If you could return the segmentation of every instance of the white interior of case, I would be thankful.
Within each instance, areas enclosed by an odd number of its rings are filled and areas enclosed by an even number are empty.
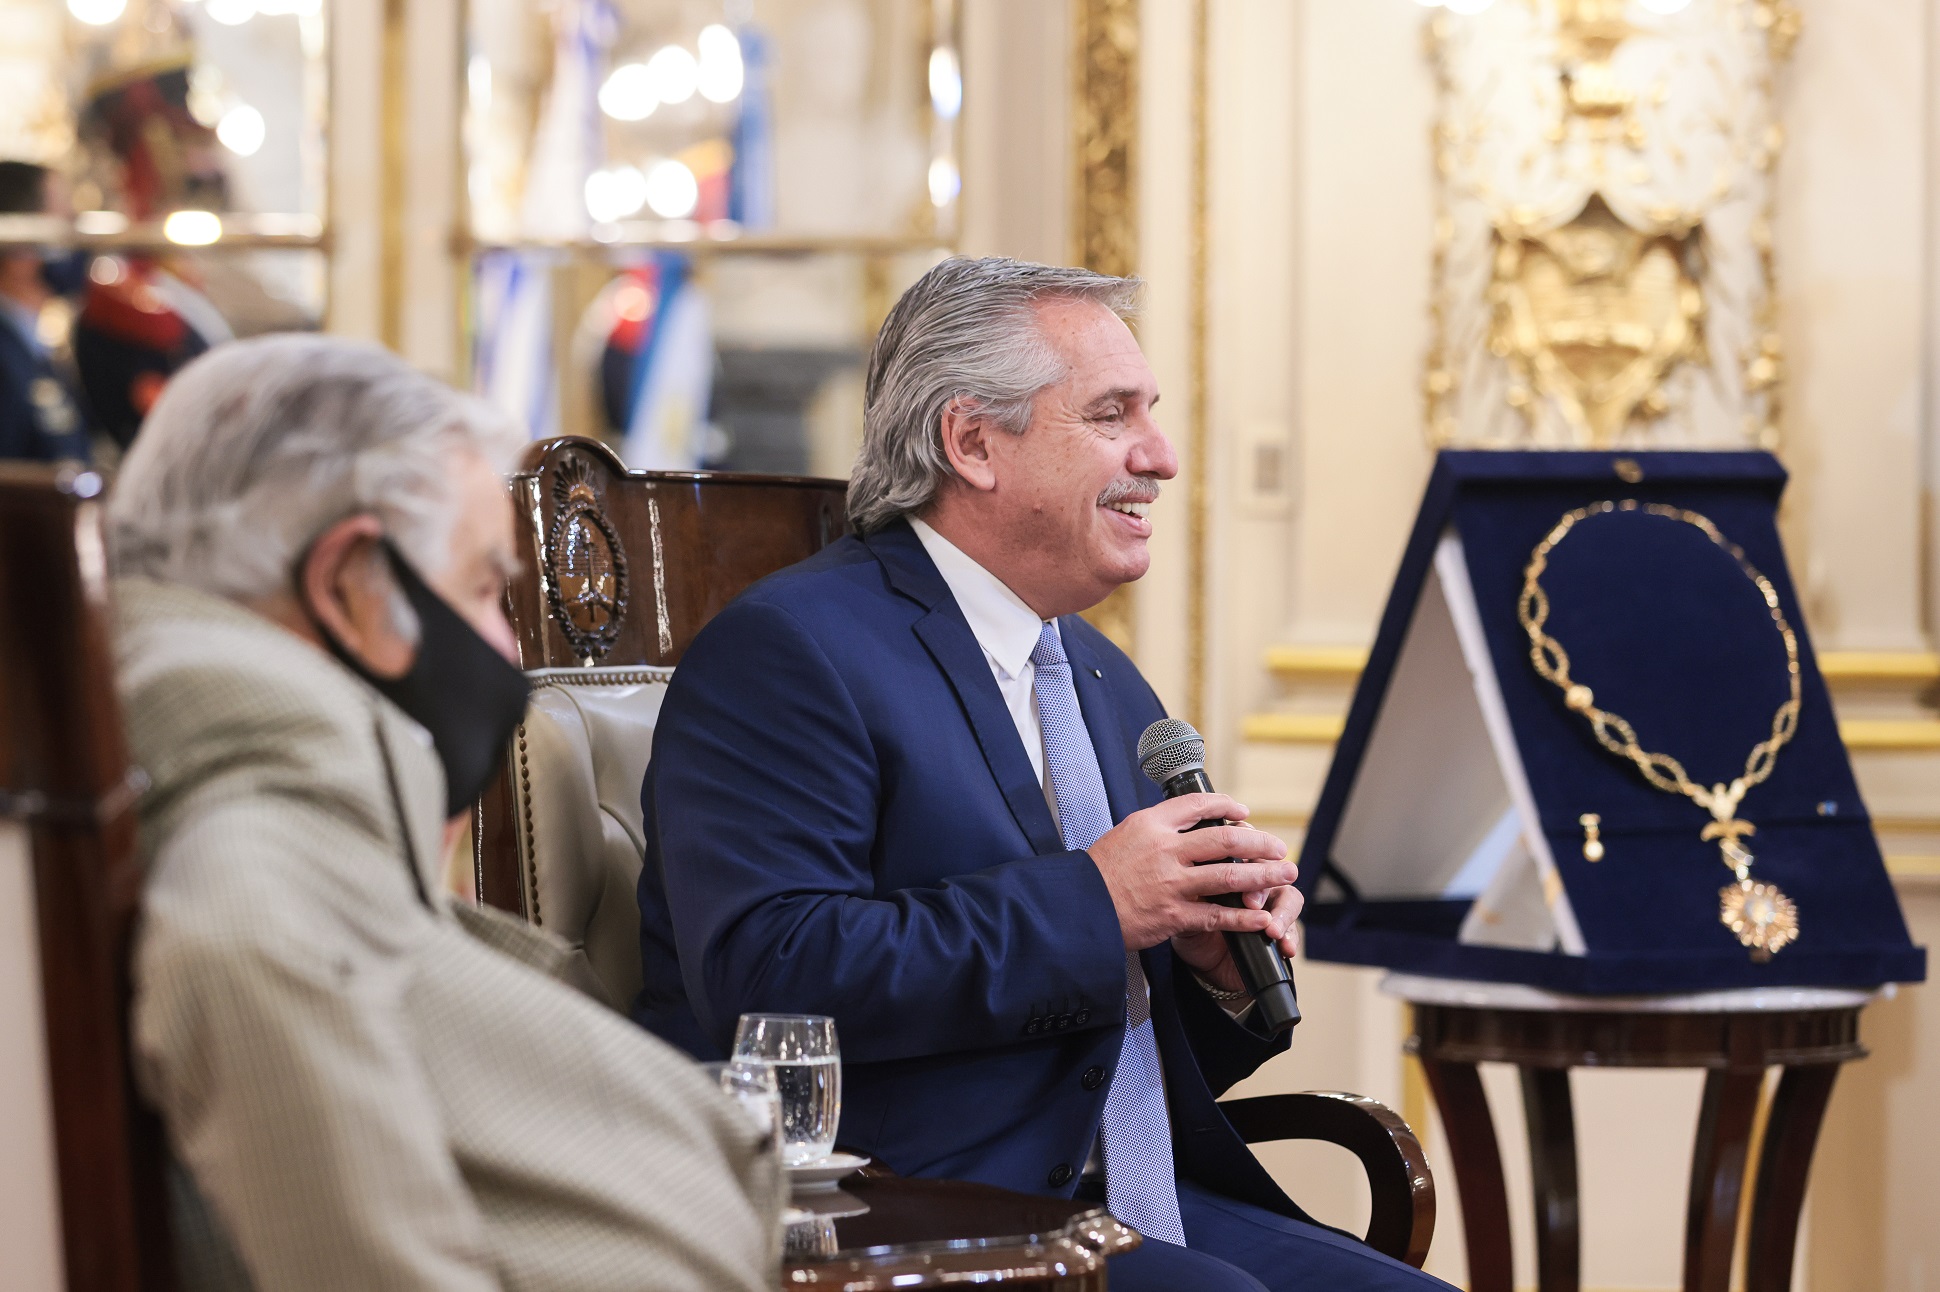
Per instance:
[[[1583,955],[1586,948],[1543,832],[1486,643],[1460,539],[1452,530],[1444,534],[1396,663],[1334,841],[1334,860],[1368,900],[1474,898],[1459,935],[1460,942]]]

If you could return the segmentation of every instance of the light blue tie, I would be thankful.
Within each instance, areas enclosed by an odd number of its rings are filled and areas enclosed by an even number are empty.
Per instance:
[[[1147,1237],[1183,1246],[1185,1241],[1176,1188],[1170,1132],[1159,1056],[1150,1016],[1147,984],[1137,954],[1127,954],[1127,1035],[1107,1095],[1101,1124],[1108,1206],[1114,1216]],[[1063,844],[1074,851],[1088,848],[1113,825],[1096,753],[1084,724],[1070,667],[1055,623],[1045,623],[1032,657],[1036,706]]]

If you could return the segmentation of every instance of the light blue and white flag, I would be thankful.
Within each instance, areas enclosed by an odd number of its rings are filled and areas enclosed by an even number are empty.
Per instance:
[[[474,391],[518,421],[537,440],[558,434],[559,420],[553,332],[550,256],[540,252],[502,250],[484,253],[477,262],[474,284],[475,336],[473,361]]]
[[[749,231],[772,229],[776,220],[775,168],[772,95],[772,53],[767,35],[752,23],[745,23],[737,30],[745,75],[733,137],[733,158],[730,170],[728,216]]]

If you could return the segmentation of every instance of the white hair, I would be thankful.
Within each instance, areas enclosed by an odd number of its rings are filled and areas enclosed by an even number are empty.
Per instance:
[[[292,588],[296,562],[322,532],[346,516],[372,512],[414,567],[431,576],[446,569],[456,507],[452,452],[475,451],[501,473],[510,468],[526,437],[492,407],[413,369],[381,347],[313,334],[282,334],[228,343],[195,360],[172,378],[147,418],[116,478],[108,509],[115,571],[186,585],[234,600],[254,600]]]
[[[1002,429],[1019,436],[1028,428],[1036,395],[1065,377],[1065,366],[1040,333],[1035,306],[1048,299],[1088,300],[1109,308],[1122,319],[1133,316],[1142,284],[1137,279],[1112,277],[1081,268],[1058,267],[996,257],[948,259],[935,266],[905,292],[887,316],[872,350],[866,380],[863,441],[850,480],[846,506],[854,529],[865,534],[930,504],[943,480],[953,473],[941,440],[941,418],[952,404],[988,414]]]

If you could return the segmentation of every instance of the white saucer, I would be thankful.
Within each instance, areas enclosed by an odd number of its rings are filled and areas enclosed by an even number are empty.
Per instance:
[[[854,1195],[836,1186],[820,1186],[808,1189],[798,1189],[792,1192],[790,1202],[784,1211],[784,1223],[789,1224],[838,1219],[865,1214],[871,1210],[870,1206]]]
[[[791,1188],[798,1191],[810,1191],[836,1188],[838,1181],[858,1171],[872,1160],[868,1157],[844,1153],[838,1153],[800,1164],[785,1166]]]

